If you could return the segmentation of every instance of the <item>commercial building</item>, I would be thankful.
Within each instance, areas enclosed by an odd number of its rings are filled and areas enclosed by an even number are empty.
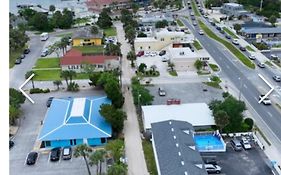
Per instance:
[[[138,20],[139,25],[142,26],[155,26],[155,24],[159,21],[166,20],[170,26],[174,21],[174,19],[172,13],[165,13],[151,12],[153,13],[146,14]]]
[[[73,33],[73,46],[77,46],[94,45],[101,45],[103,36],[103,34],[100,30],[98,34],[92,34],[90,27],[84,27],[77,30]]]
[[[200,155],[196,148],[195,143],[193,139],[194,129],[190,123],[182,121],[168,120],[151,124],[152,138],[153,149],[158,173],[160,175],[207,175],[204,164]]]
[[[229,16],[232,16],[237,17],[245,15],[249,13],[248,11],[247,13],[246,9],[245,11],[243,5],[235,3],[224,3],[221,9],[220,8],[220,12]]]
[[[83,72],[84,72],[84,67],[86,64],[93,65],[94,69],[94,71],[101,71],[119,69],[120,67],[120,60],[119,56],[96,55],[83,55],[79,50],[75,49],[72,49],[66,53],[60,60],[60,65],[63,71],[64,70],[72,70],[78,73]]]
[[[41,148],[49,148],[69,146],[73,146],[83,144],[87,144],[91,146],[96,146],[105,144],[107,142],[107,138],[110,138],[112,134],[112,129],[110,124],[106,122],[104,118],[100,115],[99,111],[102,104],[111,104],[111,101],[106,97],[88,97],[84,98],[76,98],[54,99],[53,100],[44,120],[42,129],[38,137],[38,141],[42,141]]]
[[[142,106],[142,117],[144,130],[147,131],[151,129],[151,125],[152,123],[164,121],[169,120],[177,120],[184,121],[190,123],[193,127],[198,128],[208,128],[216,124],[215,123],[215,122],[211,111],[206,103],[186,103],[188,104],[166,105],[156,105]]]
[[[260,35],[262,39],[281,39],[281,27],[270,27],[272,28],[266,27],[262,27],[258,28],[242,28],[241,30],[241,34],[247,39],[256,39],[257,35]]]
[[[177,43],[193,43],[194,37],[192,34],[186,34],[185,32],[177,31],[170,31],[167,29],[161,29],[154,31],[153,37],[136,38],[134,43],[136,52],[141,51],[159,51],[165,47],[169,46],[170,44]]]

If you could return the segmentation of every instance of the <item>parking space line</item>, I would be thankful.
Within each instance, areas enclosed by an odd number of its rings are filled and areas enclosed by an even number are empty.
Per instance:
[[[49,154],[48,163],[50,163],[51,153],[51,151]]]
[[[27,160],[27,159],[29,152],[26,156],[24,163],[24,165],[28,165],[26,164]]]
[[[253,97],[257,100],[255,101],[259,101],[257,97]]]

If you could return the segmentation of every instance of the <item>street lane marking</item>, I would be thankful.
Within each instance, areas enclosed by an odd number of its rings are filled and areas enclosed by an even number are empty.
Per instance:
[[[246,88],[248,87],[244,84],[243,86]]]
[[[273,115],[269,112],[267,112],[270,117],[273,117]]]

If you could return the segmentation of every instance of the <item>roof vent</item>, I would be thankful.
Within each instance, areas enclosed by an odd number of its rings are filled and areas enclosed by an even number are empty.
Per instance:
[[[181,161],[181,164],[184,165],[184,161]]]
[[[186,170],[184,174],[187,175],[188,175],[187,171]]]
[[[181,152],[178,152],[178,155],[181,156]]]
[[[179,147],[179,145],[180,144],[176,143],[176,147]]]
[[[172,123],[172,121],[169,121],[170,126]]]
[[[171,128],[171,131],[174,132],[174,128]]]
[[[176,139],[176,136],[174,134],[173,138]]]

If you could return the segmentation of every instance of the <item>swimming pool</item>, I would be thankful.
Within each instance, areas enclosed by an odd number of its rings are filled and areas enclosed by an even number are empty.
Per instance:
[[[223,140],[220,136],[214,135],[212,133],[208,133],[204,134],[200,133],[201,134],[195,134],[194,137],[195,143],[197,148],[199,152],[225,152],[226,149],[225,144]]]

